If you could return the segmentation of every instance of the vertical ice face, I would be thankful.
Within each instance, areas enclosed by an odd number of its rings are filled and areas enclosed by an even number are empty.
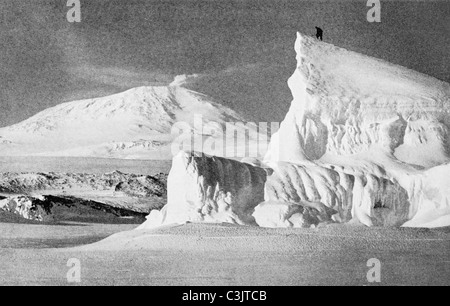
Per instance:
[[[258,166],[205,156],[199,157],[192,153],[183,153],[175,158],[169,182],[169,202],[162,212],[153,212],[143,227],[192,221],[227,222],[242,224],[256,224],[267,227],[308,227],[328,222],[352,222],[370,226],[395,226],[434,227],[450,225],[450,174],[449,163],[450,85],[412,70],[353,52],[298,34],[295,46],[297,54],[297,66],[288,83],[294,98],[285,119],[272,139],[263,163]]]
[[[224,222],[243,225],[245,224],[254,225],[255,221],[252,215],[255,207],[264,200],[264,188],[267,176],[265,169],[225,158],[207,156],[201,153],[187,152],[180,152],[173,160],[172,168],[168,178],[168,202],[161,212],[153,211],[148,218],[148,222],[142,228],[168,224],[191,222]]]

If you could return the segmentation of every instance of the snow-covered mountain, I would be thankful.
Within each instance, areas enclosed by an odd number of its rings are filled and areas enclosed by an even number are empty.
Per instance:
[[[351,222],[368,226],[394,226],[429,227],[450,226],[450,135],[450,84],[400,66],[350,51],[298,34],[295,48],[297,55],[297,68],[288,83],[294,98],[289,111],[278,132],[272,137],[268,152],[263,160],[246,160],[242,162],[184,152],[175,157],[168,181],[168,203],[161,212],[153,211],[141,229],[170,223],[197,222],[226,222],[273,227],[309,227],[328,222]]]
[[[222,138],[226,122],[246,122],[244,118],[232,110],[216,103],[205,95],[182,87],[184,77],[179,77],[169,86],[135,88],[125,92],[106,97],[65,103],[46,110],[18,124],[0,129],[0,155],[6,156],[25,155],[58,156],[81,156],[138,159],[172,159],[171,143],[187,130],[191,131],[193,136],[202,139],[209,137]],[[174,126],[179,128],[173,130]]]

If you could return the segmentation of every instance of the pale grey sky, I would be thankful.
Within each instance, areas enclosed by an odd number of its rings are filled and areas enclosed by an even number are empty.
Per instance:
[[[290,102],[286,81],[295,67],[294,43],[296,30],[312,36],[317,25],[325,30],[324,40],[349,49],[388,60],[431,75],[450,82],[450,1],[382,1],[382,22],[377,24],[368,23],[366,1],[226,0],[82,0],[82,23],[69,24],[65,16],[68,9],[65,0],[1,0],[0,8],[0,126],[6,126],[25,119],[44,109],[66,101],[112,94],[137,86],[170,83],[175,75],[200,73],[215,75],[228,69],[243,71],[242,67],[267,67],[260,73],[267,73],[258,80],[244,73],[239,85],[239,79],[230,80],[241,90],[240,99],[248,93],[250,97],[244,111],[255,114],[256,119],[267,121],[280,121]],[[233,94],[215,91],[228,99],[233,99]],[[273,95],[283,90],[281,98]],[[271,111],[275,102],[281,106]]]

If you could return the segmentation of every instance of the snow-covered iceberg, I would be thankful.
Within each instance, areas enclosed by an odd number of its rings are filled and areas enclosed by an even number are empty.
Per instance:
[[[334,156],[346,156],[358,154],[365,154],[373,161],[381,155],[410,164],[426,167],[436,166],[450,161],[449,155],[450,143],[449,139],[450,115],[450,84],[406,68],[350,51],[298,34],[295,49],[297,53],[297,66],[293,75],[289,80],[289,86],[294,98],[291,107],[276,136],[274,136],[271,144],[272,148],[266,159],[296,162],[300,160],[333,159]]]
[[[168,181],[168,203],[162,211],[154,211],[140,228],[152,227],[164,224],[190,222],[228,222],[269,227],[308,227],[327,222],[351,222],[368,226],[391,226],[436,227],[450,225],[450,143],[449,138],[450,116],[450,84],[400,66],[353,52],[298,34],[295,46],[298,64],[289,83],[294,99],[290,109],[277,134],[272,137],[268,152],[263,160],[249,160],[238,162],[196,153],[183,152],[175,157]]]
[[[294,163],[278,162],[269,167],[248,161],[243,162],[191,152],[181,152],[173,159],[173,166],[168,178],[168,203],[161,211],[155,210],[149,215],[148,220],[141,228],[153,227],[165,224],[178,224],[188,222],[224,222],[245,225],[257,225],[265,227],[306,227],[315,226],[325,222],[344,222],[355,221],[370,226],[398,226],[409,220],[409,215],[413,213],[408,197],[407,191],[396,182],[371,174],[357,173],[349,174],[344,171],[330,169],[313,162]]]

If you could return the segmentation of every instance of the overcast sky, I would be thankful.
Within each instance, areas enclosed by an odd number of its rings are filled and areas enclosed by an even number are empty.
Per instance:
[[[283,86],[295,67],[294,43],[296,30],[312,36],[316,24],[325,30],[325,41],[412,68],[450,82],[450,1],[382,1],[382,22],[378,24],[367,23],[367,1],[235,0],[175,0],[171,1],[141,0],[82,0],[82,23],[70,24],[66,19],[66,0],[0,0],[0,127],[19,122],[44,109],[71,100],[107,95],[138,86],[168,84],[178,74],[211,73],[254,65],[270,65],[278,67],[273,84],[255,84],[260,87]]]

